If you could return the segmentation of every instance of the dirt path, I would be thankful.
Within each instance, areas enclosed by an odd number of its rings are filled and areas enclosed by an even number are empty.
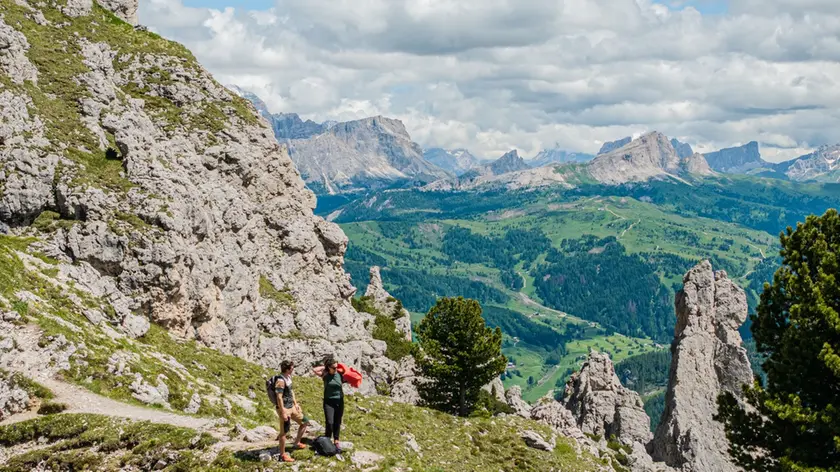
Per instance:
[[[556,374],[560,367],[560,365],[555,365],[552,369],[536,382],[535,386],[531,388],[536,388],[541,386]]]
[[[67,413],[83,413],[104,415],[190,428],[205,431],[214,425],[214,419],[192,417],[164,410],[128,404],[99,395],[83,388],[57,379],[58,368],[50,363],[50,355],[38,346],[41,334],[37,326],[28,325],[10,333],[20,350],[16,356],[4,358],[1,367],[14,372],[18,372],[50,389],[56,397],[52,401],[68,405]],[[0,425],[11,424],[33,418],[35,415],[32,411],[7,417]]]
[[[65,413],[81,413],[94,414],[125,418],[137,421],[145,421],[200,430],[206,430],[214,426],[215,422],[211,419],[186,416],[163,410],[142,407],[128,404],[107,398],[71,384],[52,379],[37,378],[37,381],[52,391],[56,395],[52,401],[65,404],[69,406]],[[12,424],[30,419],[36,416],[32,411],[12,416],[3,421],[0,425]]]
[[[630,225],[630,226],[623,231],[622,232],[618,239],[620,239],[630,230],[637,224],[640,223],[641,220],[640,219],[638,220]]]
[[[619,218],[622,220],[623,220],[627,219],[623,216],[616,213],[606,205],[604,207],[605,211],[606,211]]]

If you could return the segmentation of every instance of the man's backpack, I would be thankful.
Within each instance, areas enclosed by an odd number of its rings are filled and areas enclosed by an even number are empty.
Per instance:
[[[281,378],[281,375],[276,375],[268,379],[265,380],[266,392],[271,402],[276,408],[278,404],[277,394],[275,388],[277,380]]]
[[[312,444],[316,454],[323,456],[334,456],[339,452],[331,439],[325,436],[319,436],[314,440]]]

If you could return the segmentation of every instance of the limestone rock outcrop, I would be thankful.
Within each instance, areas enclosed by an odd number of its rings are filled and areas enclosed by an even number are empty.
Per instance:
[[[578,426],[583,432],[607,438],[613,437],[627,445],[640,444],[643,448],[652,438],[649,418],[645,412],[643,402],[637,393],[622,386],[615,372],[614,365],[606,353],[591,352],[579,371],[573,374],[567,383],[562,403],[574,416]]]
[[[505,392],[504,396],[507,404],[513,411],[516,414],[525,418],[530,418],[531,414],[531,405],[530,405],[522,399],[522,394],[521,387],[517,386],[513,386]]]
[[[676,316],[675,338],[672,348],[673,356],[664,412],[652,443],[653,459],[687,472],[734,472],[738,470],[730,461],[727,450],[728,445],[722,425],[711,419],[717,411],[717,396],[723,391],[732,392],[737,398],[741,398],[741,386],[752,381],[751,367],[738,330],[747,317],[747,303],[744,291],[728,278],[724,271],[714,271],[707,260],[690,269],[684,278],[684,288],[676,296]]]
[[[571,411],[565,408],[562,404],[551,397],[547,396],[539,400],[535,406],[531,409],[531,419],[544,423],[551,427],[560,435],[573,439],[577,445],[578,449],[586,450],[597,456],[598,454],[598,444],[584,434],[577,425],[576,420]]]
[[[101,5],[114,13],[118,17],[124,21],[132,25],[137,25],[138,21],[137,15],[138,7],[138,0],[97,0]]]
[[[244,99],[219,84],[184,47],[119,21],[89,0],[73,0],[64,4],[4,1],[0,21],[0,72],[10,78],[0,92],[0,222],[11,234],[36,236],[40,252],[58,260],[58,277],[92,297],[107,301],[112,309],[90,313],[89,319],[138,338],[147,332],[151,321],[183,339],[194,339],[210,347],[274,368],[285,358],[307,366],[331,353],[352,366],[377,365],[385,350],[384,343],[374,340],[364,325],[371,315],[356,312],[349,302],[356,290],[342,266],[348,240],[339,227],[313,215],[315,195],[307,190],[285,148],[277,143],[267,123]],[[136,0],[106,0],[98,3],[129,23],[136,22]],[[67,84],[40,80],[56,64],[69,64]],[[63,44],[48,58],[33,56],[30,46],[35,41]],[[363,391],[375,392],[374,382],[364,382]],[[46,12],[51,19],[60,14],[62,21],[43,21]],[[3,19],[11,17],[27,18],[14,24]]]
[[[374,305],[383,315],[391,317],[406,339],[410,341],[412,337],[410,313],[403,307],[401,303],[385,290],[381,276],[379,267],[375,266],[370,268],[370,277],[365,296],[369,297]]]
[[[659,132],[651,132],[596,157],[587,167],[590,174],[597,180],[602,183],[613,185],[636,181],[643,181],[655,178],[678,178],[687,174],[697,174],[708,175],[713,173],[701,154],[694,154],[686,158],[682,158],[669,139]]]
[[[412,141],[403,123],[398,120],[381,116],[377,116],[342,123],[338,123],[306,139],[288,140],[291,157],[307,183],[319,193],[329,194],[366,189],[379,189],[399,183],[427,183],[442,178],[449,177],[449,173],[425,160],[420,146]]]

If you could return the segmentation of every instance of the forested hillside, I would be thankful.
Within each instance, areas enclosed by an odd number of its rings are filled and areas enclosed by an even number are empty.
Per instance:
[[[616,186],[584,185],[574,189],[551,188],[529,191],[441,192],[395,191],[367,194],[347,203],[335,201],[319,209],[340,224],[350,239],[346,265],[356,287],[365,288],[369,266],[380,265],[386,287],[410,309],[416,322],[438,297],[461,295],[481,301],[489,324],[500,326],[505,334],[504,350],[515,362],[505,377],[506,385],[521,384],[526,399],[533,400],[562,384],[589,348],[610,352],[616,362],[642,353],[665,350],[674,330],[673,297],[682,284],[682,275],[701,259],[708,259],[746,289],[752,311],[765,281],[769,280],[778,265],[777,235],[785,226],[840,204],[840,186],[796,183],[729,175],[693,181],[689,184],[659,181]],[[654,392],[641,392],[649,402],[661,402]],[[749,338],[748,325],[741,332]]]

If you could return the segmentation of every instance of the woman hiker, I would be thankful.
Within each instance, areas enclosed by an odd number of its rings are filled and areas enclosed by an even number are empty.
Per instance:
[[[278,397],[278,404],[277,411],[280,418],[281,427],[281,431],[278,437],[280,452],[280,460],[284,462],[295,462],[285,450],[286,440],[286,436],[290,430],[292,419],[299,425],[298,431],[293,448],[296,449],[303,449],[306,447],[301,441],[305,433],[310,420],[304,415],[300,406],[296,399],[292,386],[292,376],[294,369],[294,362],[286,360],[281,363],[281,375],[277,380],[275,384],[275,391]]]
[[[339,453],[341,452],[339,441],[340,432],[344,409],[344,394],[342,388],[344,382],[343,375],[338,370],[338,365],[335,359],[331,354],[324,358],[324,364],[313,369],[314,375],[322,378],[324,382],[324,397],[323,404],[325,419],[325,436],[332,439]]]

